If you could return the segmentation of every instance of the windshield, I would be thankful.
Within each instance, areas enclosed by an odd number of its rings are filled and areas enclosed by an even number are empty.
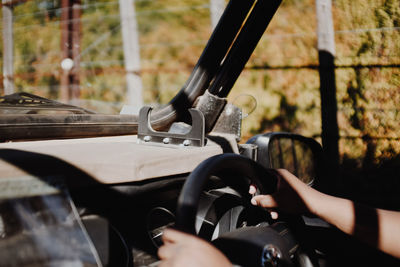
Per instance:
[[[149,0],[129,1],[104,0],[100,1],[88,0],[77,1],[67,0],[54,0],[34,1],[2,1],[11,3],[2,7],[3,50],[2,59],[5,80],[4,94],[23,92],[50,99],[66,104],[74,105],[103,114],[119,114],[125,105],[125,113],[136,113],[143,104],[161,105],[168,103],[185,82],[207,41],[212,30],[209,4],[203,0],[180,1],[153,1]]]

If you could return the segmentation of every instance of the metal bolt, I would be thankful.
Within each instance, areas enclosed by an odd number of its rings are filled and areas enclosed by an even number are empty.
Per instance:
[[[189,140],[184,140],[183,145],[185,146],[189,146],[191,143],[191,141]]]
[[[151,140],[151,136],[146,136],[142,139],[146,142],[152,141]]]
[[[167,137],[163,139],[163,143],[165,144],[169,144],[170,142],[170,138]]]

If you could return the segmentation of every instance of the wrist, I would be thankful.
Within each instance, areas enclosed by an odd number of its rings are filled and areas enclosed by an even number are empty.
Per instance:
[[[314,189],[310,187],[309,186],[307,194],[305,194],[305,196],[304,200],[307,207],[308,211],[309,212],[317,216],[321,217],[321,211],[323,208],[323,203],[328,196],[329,198],[329,196]]]
[[[317,194],[315,194],[313,204],[311,205],[312,213],[320,218],[346,232],[348,232],[348,228],[352,228],[354,221],[354,208],[351,201],[322,193],[317,191]]]

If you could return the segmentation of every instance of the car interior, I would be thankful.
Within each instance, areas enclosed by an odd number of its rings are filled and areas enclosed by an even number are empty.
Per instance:
[[[275,221],[264,209],[250,205],[249,185],[255,185],[259,194],[273,193],[277,185],[276,168],[286,168],[308,185],[325,192],[329,186],[321,145],[314,139],[291,133],[273,132],[254,136],[245,143],[240,142],[241,110],[227,102],[226,98],[282,1],[231,0],[186,84],[167,106],[157,109],[143,107],[138,115],[102,115],[27,94],[19,94],[3,97],[2,106],[17,107],[26,113],[0,116],[0,266],[158,266],[157,250],[162,244],[163,230],[169,227],[197,235],[215,245],[237,266],[398,266],[398,260],[343,234],[332,226],[311,214],[289,215],[283,214]],[[45,109],[63,111],[59,113],[37,114],[37,110]]]

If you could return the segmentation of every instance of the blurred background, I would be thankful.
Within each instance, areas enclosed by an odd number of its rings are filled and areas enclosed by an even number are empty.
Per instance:
[[[225,4],[223,0],[41,0],[3,0],[1,32],[3,41],[0,45],[1,82],[0,94],[24,92],[83,107],[103,114],[118,114],[124,105],[140,106],[147,103],[156,106],[165,105],[184,84],[202,51]],[[336,51],[335,60],[337,111],[339,131],[339,146],[342,193],[364,201],[387,205],[400,205],[400,0],[332,0],[332,10]],[[321,104],[319,86],[316,9],[314,0],[284,0],[281,6],[229,96],[229,100],[242,108],[246,116],[243,122],[243,142],[255,134],[271,131],[289,131],[321,140]],[[12,40],[12,58],[4,51],[9,51]],[[7,73],[12,65],[12,77]]]

